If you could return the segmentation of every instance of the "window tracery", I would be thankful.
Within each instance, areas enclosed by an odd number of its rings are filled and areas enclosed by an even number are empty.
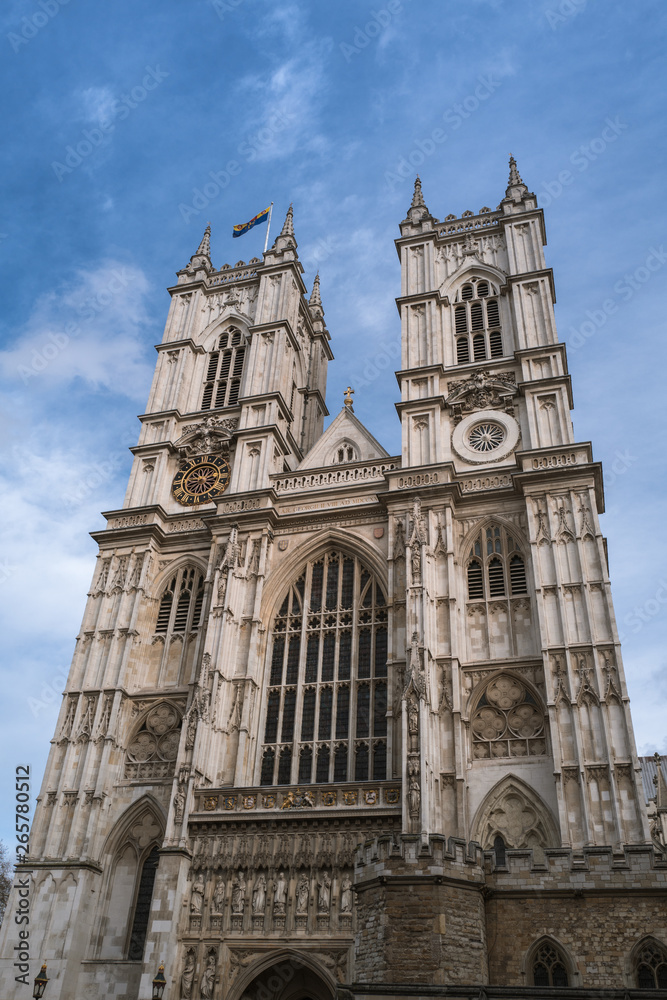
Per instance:
[[[474,276],[470,281],[463,285],[456,296],[454,312],[454,324],[456,340],[456,364],[463,364],[473,361],[482,361],[503,356],[503,347],[497,290],[487,281]]]
[[[558,948],[551,941],[544,941],[537,948],[532,958],[532,968],[533,986],[544,986],[567,987],[569,982],[566,960]]]
[[[124,773],[126,779],[142,781],[167,778],[173,775],[179,747],[182,720],[179,713],[173,706],[163,702],[152,709],[146,716],[141,726],[132,739],[127,749]]]
[[[333,551],[307,565],[298,580],[290,588],[273,622],[269,672],[269,682],[260,778],[260,784],[323,783],[333,781],[383,780],[386,776],[387,694],[387,612],[385,594],[380,584],[356,557]]]
[[[204,592],[204,575],[192,566],[186,566],[179,569],[161,595],[155,629],[156,633],[183,633],[200,626]]]
[[[332,460],[332,464],[344,464],[344,463],[357,461],[359,457],[356,449],[350,442],[344,441],[337,445],[333,453]]]
[[[525,563],[520,547],[512,535],[499,526],[490,525],[474,539],[469,553],[467,566],[468,598],[472,600],[523,595],[527,594],[527,585]]]
[[[490,683],[479,701],[471,719],[473,759],[491,759],[547,754],[544,712],[530,691],[513,676],[502,674]]]
[[[236,405],[238,401],[244,366],[246,348],[242,333],[238,328],[231,326],[221,335],[216,347],[209,355],[206,372],[201,406],[202,410],[216,409]]]
[[[635,955],[635,973],[637,988],[642,989],[667,989],[667,949],[663,948],[655,940],[647,940],[642,942]]]

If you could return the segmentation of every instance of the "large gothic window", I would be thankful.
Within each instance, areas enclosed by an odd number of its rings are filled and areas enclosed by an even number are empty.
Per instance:
[[[307,565],[298,580],[289,589],[272,626],[266,716],[260,781],[262,785],[377,780],[386,779],[387,689],[387,612],[385,595],[379,583],[357,558],[338,552],[333,552]]]
[[[503,357],[503,348],[497,291],[488,281],[475,277],[461,287],[456,297],[454,311],[454,322],[456,342],[456,363],[461,364],[471,362]]]
[[[140,961],[143,957],[143,953],[149,918],[156,872],[159,862],[159,852],[156,844],[145,859],[142,865],[134,911],[131,934],[128,951],[128,959],[132,961]]]
[[[475,600],[510,596],[525,595],[527,591],[526,573],[524,560],[520,547],[511,535],[499,526],[491,525],[475,538],[469,552],[467,567],[468,597]]]
[[[636,983],[639,989],[667,989],[667,949],[661,946],[654,940],[649,939],[642,942],[635,955]]]
[[[229,327],[221,336],[215,350],[209,354],[201,405],[202,410],[216,409],[237,404],[239,396],[245,357],[245,346],[241,331],[234,327]]]

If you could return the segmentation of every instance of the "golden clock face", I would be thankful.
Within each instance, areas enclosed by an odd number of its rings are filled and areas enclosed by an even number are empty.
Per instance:
[[[228,487],[231,475],[231,470],[228,462],[219,457],[201,456],[183,463],[179,471],[174,478],[172,486],[172,492],[176,500],[183,505],[192,505],[211,502],[219,498]]]

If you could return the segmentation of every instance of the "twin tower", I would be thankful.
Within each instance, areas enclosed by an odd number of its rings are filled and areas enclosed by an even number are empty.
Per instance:
[[[349,391],[337,416],[323,432],[327,365],[332,356],[318,279],[306,294],[290,208],[280,235],[262,259],[214,268],[208,229],[196,253],[178,275],[123,507],[106,514],[107,528],[95,534],[99,556],[20,877],[30,879],[31,954],[48,963],[48,1000],[149,998],[157,968],[164,963],[167,1000],[287,1000],[440,995],[451,997],[551,996],[550,987],[568,988],[577,998],[667,986],[667,865],[648,832],[599,516],[603,508],[602,476],[588,443],[574,441],[565,346],[557,341],[543,216],[511,158],[509,182],[501,205],[437,221],[426,206],[419,181],[396,243],[401,265],[400,455],[390,456],[355,416]],[[2,930],[2,998],[25,996],[12,962],[18,934],[11,900]]]

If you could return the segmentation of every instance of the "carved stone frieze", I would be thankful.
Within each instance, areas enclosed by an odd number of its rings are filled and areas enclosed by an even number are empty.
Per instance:
[[[501,408],[509,414],[513,415],[513,399],[517,392],[515,373],[493,373],[478,370],[466,379],[449,382],[446,403],[452,412],[456,424],[466,415],[480,409]]]

